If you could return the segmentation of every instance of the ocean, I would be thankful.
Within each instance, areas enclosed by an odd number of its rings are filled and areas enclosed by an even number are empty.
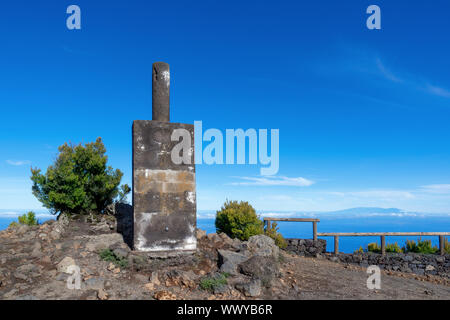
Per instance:
[[[320,221],[317,228],[319,232],[450,232],[450,215],[411,215],[394,213],[396,214],[376,215],[351,215],[346,217],[344,213],[337,216],[331,214],[315,215]],[[312,223],[296,222],[278,222],[279,231],[286,238],[312,238]],[[361,247],[366,248],[368,243],[375,242],[380,243],[380,237],[341,237],[339,241],[339,247],[341,252],[349,253],[353,252]],[[210,211],[205,211],[199,210],[198,215],[197,224],[198,228],[205,230],[209,234],[215,232],[214,213]],[[17,215],[27,212],[27,210],[0,210],[0,230],[6,229],[12,221],[17,221]],[[418,236],[408,237],[397,236],[385,238],[387,243],[393,243],[397,242],[402,248],[406,240],[417,240]],[[55,217],[47,212],[38,210],[36,211],[39,222],[43,222],[49,219],[55,219]],[[280,213],[267,213],[260,216],[299,217],[305,217],[305,215],[292,213],[288,214]],[[334,242],[332,237],[321,237],[327,240],[327,251],[333,251]],[[422,239],[430,239],[433,245],[438,245],[438,236],[433,237],[422,237]]]

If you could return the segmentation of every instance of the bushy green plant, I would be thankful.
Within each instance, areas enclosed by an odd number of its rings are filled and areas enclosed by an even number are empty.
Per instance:
[[[287,247],[287,243],[283,236],[277,231],[279,230],[278,226],[276,222],[273,222],[270,228],[266,226],[265,231],[265,235],[266,235],[273,239],[276,245],[281,248],[283,249]]]
[[[222,273],[212,277],[203,278],[200,282],[200,288],[204,290],[213,291],[215,289],[227,284],[227,279],[230,275],[227,273]]]
[[[20,224],[14,221],[9,224],[9,228],[15,228],[20,226]]]
[[[251,236],[265,233],[264,232],[263,223],[257,216],[254,208],[247,202],[229,201],[227,200],[220,210],[216,214],[215,224],[217,233],[223,232],[232,238],[237,238],[244,241],[248,240]]]
[[[368,252],[372,252],[377,253],[381,252],[381,249],[379,245],[378,247],[378,244],[374,242],[375,243],[369,243],[367,249]]]
[[[32,211],[30,211],[18,217],[18,223],[16,222],[10,222],[12,223],[8,226],[11,227],[16,227],[20,225],[26,225],[30,226],[39,225],[39,221],[37,220],[34,212]]]
[[[362,246],[359,246],[361,247],[357,250],[353,252],[356,254],[364,253],[364,250]]]
[[[399,246],[397,242],[396,242],[392,244],[387,244],[386,247],[386,252],[395,253],[402,253],[403,251],[401,247]]]
[[[41,170],[37,168],[31,169],[32,174],[31,179],[33,183],[32,189],[33,193],[42,204],[54,214],[61,213],[87,214],[92,212],[101,213],[119,194],[122,201],[129,191],[129,187],[125,184],[119,191],[119,186],[123,173],[119,170],[113,170],[112,166],[107,166],[107,162],[106,149],[100,137],[95,142],[82,145],[70,145],[66,143],[59,147],[59,153],[53,165],[48,166],[46,174],[41,174]]]
[[[407,240],[404,250],[406,252],[420,253],[427,254],[432,254],[436,253],[439,249],[435,246],[432,246],[431,240],[422,240],[419,238],[417,242],[417,243],[413,240]]]
[[[126,268],[128,265],[128,260],[125,258],[121,257],[117,257],[111,249],[103,249],[99,254],[101,259],[105,261],[108,261],[113,263],[117,266],[122,268]]]
[[[385,249],[386,253],[401,253],[404,251],[400,247],[397,242],[393,243],[394,244],[387,243]],[[368,252],[381,253],[381,247],[377,244],[379,243],[369,243],[367,249]]]
[[[444,239],[444,249],[445,253],[450,254],[450,245],[449,241],[445,238]]]

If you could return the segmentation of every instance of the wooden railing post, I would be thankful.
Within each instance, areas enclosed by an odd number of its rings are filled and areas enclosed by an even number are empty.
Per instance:
[[[317,240],[317,222],[315,221],[313,221],[313,239],[315,243]]]
[[[385,237],[383,234],[381,237],[381,253],[383,257],[386,253],[386,248]]]
[[[339,253],[339,236],[334,236],[334,253],[337,254]]]
[[[440,255],[444,255],[445,251],[445,244],[444,237],[445,236],[441,235],[439,237],[439,245]]]

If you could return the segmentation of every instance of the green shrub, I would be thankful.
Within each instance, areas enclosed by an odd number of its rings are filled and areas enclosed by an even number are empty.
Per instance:
[[[125,258],[121,257],[117,257],[112,250],[108,249],[103,249],[99,254],[101,259],[105,261],[108,261],[113,263],[117,266],[122,268],[126,268],[128,265],[128,260]]]
[[[358,250],[354,251],[354,254],[357,254],[364,253],[364,250],[362,246],[360,246],[360,248]]]
[[[444,249],[445,253],[450,254],[450,244],[448,240],[444,237]]]
[[[201,280],[199,285],[201,289],[211,291],[215,291],[213,290],[227,284],[227,279],[230,275],[227,273],[222,273],[220,274],[212,277],[208,277]]]
[[[264,232],[263,222],[257,216],[254,208],[247,202],[228,201],[228,199],[220,210],[216,214],[215,224],[217,233],[223,232],[232,238],[237,238],[243,241],[248,240],[251,236],[256,235],[263,234]]]
[[[403,252],[402,247],[401,249],[397,243],[396,241],[394,244],[387,244],[386,247],[386,252],[395,253],[401,253]]]
[[[433,254],[435,253],[439,250],[436,246],[432,246],[431,240],[422,240],[419,238],[417,242],[417,244],[415,241],[411,240],[407,240],[404,250],[406,252],[420,253],[427,254]]]
[[[37,220],[34,212],[32,211],[30,211],[18,217],[18,223],[16,222],[10,222],[12,223],[8,226],[11,227],[16,227],[20,225],[25,225],[32,226],[39,225],[39,221]]]
[[[287,243],[283,236],[278,231],[278,226],[276,222],[273,222],[270,228],[269,229],[266,225],[265,231],[265,235],[266,235],[273,239],[276,245],[281,248],[283,249],[287,247]]]
[[[368,252],[380,253],[381,252],[381,248],[379,247],[377,243],[369,243],[367,249]]]
[[[386,253],[401,253],[404,251],[400,247],[397,242],[393,243],[394,244],[387,243],[385,249]],[[376,243],[369,243],[367,249],[368,252],[381,253],[381,247]]]
[[[31,170],[32,175],[31,179],[33,183],[32,189],[33,193],[42,204],[54,214],[61,213],[73,213],[77,214],[100,213],[119,196],[122,201],[124,200],[127,192],[129,192],[129,188],[126,184],[119,191],[119,186],[123,173],[119,170],[113,170],[112,166],[107,166],[107,161],[106,150],[100,137],[95,142],[84,145],[70,145],[66,143],[59,147],[59,154],[53,165],[49,166],[45,174],[41,174],[41,170],[37,168]]]
[[[14,221],[10,223],[8,227],[9,228],[15,228],[20,226],[20,224]]]

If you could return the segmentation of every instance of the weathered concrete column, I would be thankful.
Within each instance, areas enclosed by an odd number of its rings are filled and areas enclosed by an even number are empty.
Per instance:
[[[135,120],[132,127],[133,145],[133,195],[134,229],[133,245],[135,250],[142,251],[190,251],[196,249],[196,198],[194,152],[194,126],[190,124],[174,123],[169,123],[169,85],[170,77],[168,64],[159,62],[153,65],[153,120]],[[171,152],[181,140],[172,141],[172,135],[177,128],[189,133],[186,138],[191,147],[188,152],[189,162],[176,164],[172,161]]]
[[[154,62],[152,70],[152,120],[159,121],[163,121],[170,122],[170,69],[168,64],[163,62]]]

